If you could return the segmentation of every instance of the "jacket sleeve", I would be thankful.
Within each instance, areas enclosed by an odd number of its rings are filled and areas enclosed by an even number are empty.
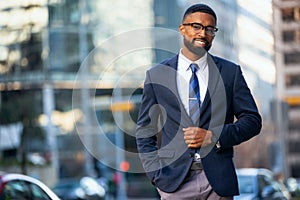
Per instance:
[[[233,111],[234,116],[236,119],[233,123],[225,124],[222,129],[219,141],[222,148],[226,148],[234,146],[246,141],[260,133],[262,125],[262,120],[257,108],[255,101],[251,93],[243,76],[240,66],[238,66],[235,71],[234,82],[232,91],[233,93],[232,98],[230,103],[228,104]]]
[[[157,104],[150,77],[149,72],[147,72],[144,87],[142,100],[138,119],[137,123],[136,136],[137,147],[142,164],[147,175],[150,180],[153,180],[156,172],[159,169],[158,154],[157,133],[159,132],[158,127],[158,121],[160,112]]]

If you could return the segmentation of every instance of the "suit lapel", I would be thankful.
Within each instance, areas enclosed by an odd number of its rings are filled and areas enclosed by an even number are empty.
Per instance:
[[[178,89],[177,80],[178,76],[177,78],[178,59],[178,55],[176,56],[175,56],[166,63],[168,65],[175,70],[172,70],[173,74],[169,77],[175,77],[171,79],[170,80],[169,85],[172,90],[172,92],[173,90],[177,99],[180,104],[181,116],[182,117],[181,122],[183,127],[187,127],[192,125],[193,123],[192,119],[191,119],[186,110],[183,103],[181,98],[180,98]]]
[[[218,85],[221,77],[220,73],[221,69],[222,68],[220,64],[212,55],[208,54],[207,59],[209,71],[209,76],[208,87],[204,100],[200,109],[200,122],[200,127],[202,127],[204,121],[202,120],[201,119],[204,115],[206,110],[209,106],[211,102],[211,98],[214,94]],[[191,119],[185,109],[181,99],[179,95],[177,83],[177,75],[178,55],[172,58],[167,62],[162,64],[164,64],[169,66],[174,69],[169,71],[172,73],[170,77],[175,77],[170,79],[164,80],[168,82],[167,84],[174,93],[176,97],[180,103],[181,111],[183,119],[182,120],[183,126],[189,126],[193,124],[193,123]]]
[[[205,111],[208,107],[211,102],[211,98],[216,90],[217,86],[219,83],[221,77],[220,73],[221,69],[221,67],[218,61],[214,59],[214,57],[209,54],[208,53],[207,59],[209,71],[209,78],[207,91],[203,102],[201,107],[200,114],[201,112],[201,117],[204,115]],[[201,122],[201,119],[200,120]]]

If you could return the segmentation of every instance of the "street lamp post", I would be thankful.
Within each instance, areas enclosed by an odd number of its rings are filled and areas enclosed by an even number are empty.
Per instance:
[[[84,144],[86,144],[89,148],[91,145],[92,135],[91,131],[92,131],[90,120],[90,106],[89,83],[89,72],[87,67],[83,66],[80,70],[81,70],[81,75],[80,73],[81,81],[81,107],[84,114],[83,125],[83,134]],[[86,0],[81,0],[79,3],[80,10],[81,14],[81,19],[79,29],[79,53],[81,63],[83,63],[85,59],[88,54],[87,31],[88,15],[87,9]],[[93,162],[92,157],[89,152],[87,148],[85,146],[84,150],[85,162],[85,174],[89,176],[93,176],[94,174],[92,163]]]
[[[124,138],[124,134],[122,130],[122,127],[117,127],[116,130],[115,138],[116,144],[116,169],[120,170],[120,165],[125,159],[124,150],[125,152]],[[117,172],[119,176],[120,179],[119,184],[117,188],[117,199],[120,200],[125,200],[127,199],[126,190],[126,182],[124,172],[120,171],[121,172]],[[123,127],[123,122],[124,122],[123,118],[123,114],[121,110],[116,110],[114,115],[116,123],[116,125],[118,124]],[[122,89],[118,87],[113,91],[115,91],[114,96],[115,94],[115,102],[121,101],[122,97]]]

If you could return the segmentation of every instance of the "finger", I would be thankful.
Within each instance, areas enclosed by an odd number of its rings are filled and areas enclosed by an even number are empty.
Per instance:
[[[188,131],[197,129],[199,127],[188,127],[181,129],[184,131]]]
[[[187,140],[194,140],[199,138],[199,136],[198,136],[194,133],[187,132],[185,133],[184,134],[184,139]]]
[[[191,145],[193,143],[192,140],[185,140],[185,142],[187,145]]]
[[[191,148],[197,148],[201,147],[201,144],[200,143],[197,143],[193,144],[188,144],[188,147]]]
[[[183,130],[183,132],[189,131],[191,128],[189,127],[181,129]]]
[[[185,129],[184,134],[190,134],[191,135],[196,133],[197,131],[197,130],[193,128],[190,128],[186,130]]]

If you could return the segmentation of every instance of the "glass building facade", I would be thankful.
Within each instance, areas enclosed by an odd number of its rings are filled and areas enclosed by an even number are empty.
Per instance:
[[[288,108],[287,117],[288,121],[286,127],[284,130],[284,139],[286,146],[286,157],[287,170],[292,177],[300,177],[300,151],[299,147],[300,141],[300,128],[299,123],[300,117],[299,113],[300,109],[300,58],[299,40],[300,26],[300,2],[296,0],[272,0],[274,13],[273,15],[274,21],[274,26],[273,26],[275,41],[275,57],[277,72],[277,77],[276,81],[277,87],[277,99],[287,104]]]
[[[34,0],[20,1],[1,1],[0,8],[0,77],[1,105],[0,120],[2,130],[10,124],[21,122],[25,126],[41,127],[43,131],[30,131],[40,136],[34,148],[27,147],[27,153],[39,153],[56,168],[58,178],[97,173],[98,177],[104,175],[111,177],[114,171],[106,167],[122,170],[122,161],[128,161],[132,169],[142,170],[140,165],[131,154],[121,155],[109,148],[109,141],[119,147],[124,148],[129,152],[136,153],[135,140],[133,135],[142,89],[142,83],[147,69],[166,58],[179,52],[182,40],[177,30],[185,8],[198,1],[191,0],[116,0],[112,1],[84,0],[50,0],[38,1]],[[256,97],[264,116],[268,116],[268,104],[273,95],[272,88],[275,79],[272,49],[273,43],[270,22],[271,9],[268,3],[262,7],[267,13],[255,8],[255,3],[233,0],[222,0],[218,1],[204,1],[216,11],[219,29],[210,53],[241,64],[247,80]],[[0,159],[17,156],[19,148],[17,144],[9,148],[0,146]],[[117,117],[123,124],[121,130],[115,123]],[[18,133],[28,138],[32,138],[31,134]],[[99,131],[105,135],[104,139],[99,136]],[[127,175],[127,180],[135,179]],[[105,165],[96,161],[101,159]]]

